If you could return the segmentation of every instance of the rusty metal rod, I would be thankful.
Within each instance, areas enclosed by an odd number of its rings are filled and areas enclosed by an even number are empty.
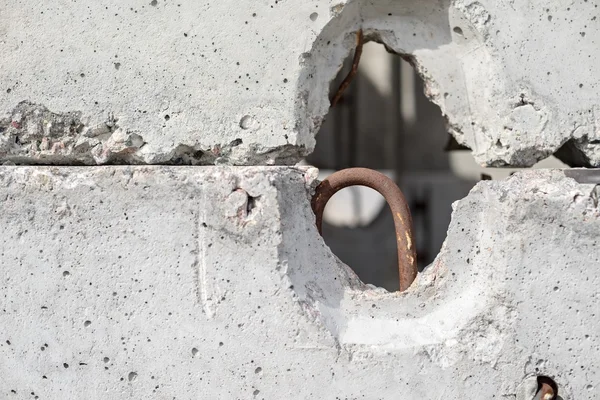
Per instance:
[[[357,73],[360,60],[362,53],[364,41],[363,33],[362,28],[356,32],[356,47],[353,60],[352,66],[350,71],[340,85],[336,93],[331,101],[331,107],[335,107],[342,97],[343,93],[347,88],[350,84]]]
[[[337,192],[346,187],[359,185],[369,187],[379,192],[386,200],[392,212],[395,226],[397,244],[400,291],[404,291],[410,286],[417,276],[416,250],[413,237],[411,213],[404,196],[399,188],[390,178],[379,172],[364,168],[349,168],[334,173],[319,184],[311,201],[311,205],[316,217],[316,223],[319,233],[322,234],[322,220],[325,207],[330,198]]]

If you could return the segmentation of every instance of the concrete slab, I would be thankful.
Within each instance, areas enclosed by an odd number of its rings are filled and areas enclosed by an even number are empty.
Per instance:
[[[590,399],[600,380],[600,331],[596,314],[600,306],[598,232],[600,225],[596,185],[577,183],[560,171],[531,171],[518,174],[502,182],[488,180],[477,185],[467,198],[456,203],[449,235],[439,256],[405,294],[391,293],[362,284],[325,246],[314,226],[307,188],[313,186],[314,171],[282,167],[230,168],[148,167],[1,167],[0,171],[1,227],[0,388],[1,398],[172,399],[204,398],[217,399],[342,398],[465,399],[513,398],[530,400],[532,379],[539,374],[554,378],[564,399]]]
[[[329,109],[329,83],[355,45],[355,32],[362,27],[368,40],[378,40],[413,63],[425,81],[428,95],[446,114],[453,134],[461,144],[471,147],[478,162],[489,165],[529,166],[562,148],[561,157],[570,163],[600,166],[597,50],[600,37],[600,11],[595,2],[529,1],[414,0],[284,1],[241,2],[232,0],[205,2],[151,0],[44,3],[32,0],[4,0],[0,5],[4,22],[0,28],[0,114],[0,160],[28,164],[228,164],[243,165],[295,163],[314,148],[314,137]]]

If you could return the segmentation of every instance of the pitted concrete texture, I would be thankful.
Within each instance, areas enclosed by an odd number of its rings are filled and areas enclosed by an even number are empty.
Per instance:
[[[478,184],[467,198],[456,203],[447,241],[438,257],[405,294],[391,293],[362,284],[326,247],[315,229],[307,188],[312,186],[312,172],[283,167],[268,168],[110,167],[103,168],[7,167],[0,168],[2,299],[0,315],[0,397],[54,399],[285,399],[532,399],[537,374],[554,378],[564,399],[592,399],[600,381],[600,329],[596,315],[600,306],[598,283],[600,219],[595,185],[579,184],[561,172],[535,171],[518,174],[504,182],[488,181]]]
[[[596,71],[600,33],[600,9],[595,1],[534,0],[525,2],[486,0],[418,0],[280,1],[244,2],[229,0],[206,2],[153,0],[74,2],[43,2],[31,0],[3,0],[0,5],[3,23],[0,27],[0,114],[0,159],[19,163],[86,164],[144,163],[195,164],[293,164],[315,147],[314,137],[329,108],[329,83],[355,45],[355,32],[362,27],[368,40],[377,40],[412,62],[424,79],[428,94],[447,116],[452,133],[460,143],[472,148],[478,162],[490,165],[528,166],[560,149],[559,156],[567,162],[600,166],[600,136],[599,79]]]

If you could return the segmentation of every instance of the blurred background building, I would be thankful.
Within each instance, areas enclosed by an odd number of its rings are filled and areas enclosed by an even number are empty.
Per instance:
[[[444,118],[439,108],[425,97],[422,82],[410,64],[385,49],[381,44],[371,42],[364,45],[358,73],[338,104],[331,109],[317,136],[316,150],[305,160],[320,169],[320,180],[339,169],[359,166],[379,170],[395,180],[407,198],[412,213],[419,266],[420,271],[434,260],[445,238],[451,215],[451,203],[464,197],[484,174],[493,179],[503,179],[516,170],[483,168],[476,163],[468,150],[461,150],[451,145]],[[354,269],[363,281],[393,291],[398,289],[396,242],[392,217],[382,197],[375,191],[362,187],[351,187],[341,191],[330,200],[324,214],[323,234],[326,242],[339,258]],[[330,94],[335,92],[351,67],[352,58],[351,54],[331,87]],[[566,166],[552,156],[535,167],[560,168]]]

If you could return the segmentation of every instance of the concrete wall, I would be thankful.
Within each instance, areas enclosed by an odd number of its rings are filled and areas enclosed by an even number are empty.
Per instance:
[[[378,40],[413,63],[425,81],[428,95],[445,112],[456,140],[472,149],[479,164],[529,166],[568,145],[562,156],[574,163],[600,165],[597,140],[599,130],[597,55],[599,33],[598,10],[594,2],[526,1],[415,0],[285,1],[240,2],[236,0],[208,2],[149,0],[77,2],[21,0],[6,0],[1,3],[0,51],[4,58],[0,68],[0,112],[5,115],[1,122],[0,159],[23,163],[84,164],[128,163],[241,164],[294,163],[314,148],[314,137],[329,109],[329,83],[355,45],[355,31],[363,29],[368,40]]]
[[[499,182],[481,182],[455,206],[447,236],[439,255],[405,293],[390,292],[365,284],[329,250],[317,232],[309,202],[318,172],[313,169],[270,164],[294,164],[314,148],[314,137],[329,109],[328,85],[355,43],[355,32],[362,27],[368,40],[377,40],[413,62],[424,80],[428,95],[448,117],[451,132],[482,164],[528,166],[553,153],[572,163],[598,166],[597,5],[592,2],[422,0],[401,2],[388,0],[239,2],[231,0],[205,2],[149,0],[80,2],[9,0],[0,3],[0,80],[4,88],[0,93],[0,161],[28,166],[0,166],[0,281],[0,392],[2,398],[95,399],[277,399],[282,398],[535,399],[539,374],[553,378],[563,399],[592,398],[600,383],[597,269],[600,265],[597,173],[581,183],[568,176],[581,171],[528,171]],[[208,164],[213,166],[108,166],[103,164]]]

